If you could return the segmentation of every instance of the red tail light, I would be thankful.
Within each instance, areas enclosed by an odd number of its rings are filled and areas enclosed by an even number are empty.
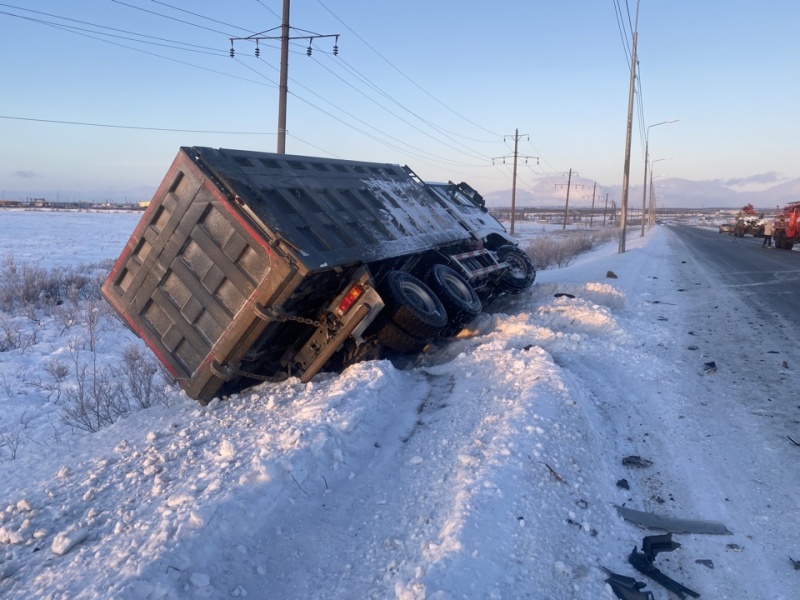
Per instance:
[[[339,303],[337,307],[338,310],[341,314],[345,314],[353,305],[364,292],[364,288],[362,286],[357,284],[352,287]]]

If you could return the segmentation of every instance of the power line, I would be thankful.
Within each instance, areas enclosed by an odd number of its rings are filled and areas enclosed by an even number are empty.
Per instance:
[[[341,108],[301,83],[293,80],[293,83],[353,119],[380,134],[394,141],[407,147],[406,149],[391,144],[345,121],[297,94],[292,95],[313,108],[333,118],[348,127],[394,150],[413,155],[423,160],[436,162],[441,166],[463,166],[473,168],[480,165],[465,163],[454,162],[442,157],[437,156],[400,140]],[[277,67],[260,59],[259,60],[276,71]],[[266,78],[258,71],[247,65],[243,66]],[[416,154],[407,149],[409,148],[421,154]]]
[[[188,48],[183,48],[150,42],[108,33],[68,25],[25,16],[0,10],[0,14],[51,26],[55,26],[65,30],[82,31],[122,39],[161,46],[170,47],[174,49],[198,52],[194,48],[209,51],[200,54],[221,54],[219,49],[192,44],[125,30],[61,16],[11,5],[0,3],[0,5],[11,9],[20,10],[84,25],[153,40],[186,46]]]
[[[229,131],[200,130],[188,129],[165,128],[141,126],[135,126],[87,122],[23,117],[18,116],[0,115],[0,119],[24,121],[57,124],[62,124],[80,126],[86,126],[106,128],[123,129],[155,131],[166,132],[197,133],[227,135],[275,135],[275,133],[265,132]]]
[[[130,4],[121,0],[111,0],[112,2],[129,7],[130,8],[170,20],[182,23],[187,25],[223,35],[227,37],[231,36],[231,32],[225,32],[200,25],[181,19],[150,10]]]
[[[236,25],[234,25],[209,17],[178,7],[169,4],[159,0],[150,0],[153,2],[172,9],[178,11],[223,25],[244,31],[247,31],[247,28],[243,28]]]
[[[354,35],[377,55],[396,71],[421,91],[452,113],[465,121],[478,128],[498,138],[503,137],[499,134],[491,131],[483,127],[457,112],[449,106],[441,101],[431,94],[397,67],[357,33],[320,0],[316,1]]]
[[[433,140],[446,146],[454,150],[460,150],[451,145],[436,139],[429,133],[421,129],[415,125],[387,108],[363,92],[359,90],[334,73],[329,69],[317,61],[316,62],[354,90],[396,118],[417,131],[429,137]],[[458,144],[471,153],[471,156],[480,160],[485,160],[484,156],[474,154],[472,149],[465,146],[454,140],[451,141]],[[417,115],[400,104],[395,102],[396,104],[424,122],[426,122]]]

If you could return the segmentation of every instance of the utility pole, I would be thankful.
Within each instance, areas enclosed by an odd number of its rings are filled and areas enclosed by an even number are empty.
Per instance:
[[[625,253],[627,211],[628,205],[628,195],[630,164],[632,126],[637,59],[638,20],[639,4],[639,0],[637,0],[635,21],[632,44],[628,112],[627,117],[626,144],[624,166],[622,197],[620,227],[619,244],[618,253]]]
[[[571,185],[571,177],[573,172],[571,168],[569,171],[567,187],[565,208],[563,225],[561,230],[565,230],[568,220],[568,213],[569,197]],[[555,184],[556,188],[565,184]],[[579,176],[579,172],[575,172],[576,176]]]
[[[597,186],[596,182],[594,182],[592,198],[591,210],[590,215],[590,229],[592,228],[595,199],[596,188]]]
[[[256,59],[260,57],[259,41],[280,39],[281,43],[280,73],[279,80],[279,95],[277,149],[277,154],[285,154],[286,136],[286,123],[288,85],[288,65],[289,41],[295,39],[307,39],[308,43],[306,54],[310,57],[312,53],[312,44],[315,38],[323,38],[334,37],[333,55],[338,56],[338,39],[340,34],[319,34],[312,32],[305,32],[305,35],[295,36],[290,36],[290,0],[283,0],[282,24],[280,28],[281,36],[271,36],[263,35],[279,28],[274,28],[246,37],[231,37],[230,57],[235,58],[234,41],[254,41],[256,45],[255,52]]]
[[[283,0],[283,6],[281,32],[281,54],[280,65],[279,96],[277,150],[277,154],[285,154],[286,122],[286,115],[288,88],[288,67],[290,16],[290,0]]]
[[[604,228],[606,224],[606,216],[608,205],[608,201],[609,193],[606,193],[604,210],[603,215],[603,224]]]
[[[521,137],[528,137],[528,134],[519,134],[517,129],[515,129],[515,133],[513,137],[514,141],[513,165],[511,204],[510,235],[515,235],[515,225],[516,205],[515,201],[516,191],[517,167],[519,155],[518,154],[518,143]],[[505,163],[505,158],[509,158],[509,156],[493,158],[493,165],[495,160],[503,160]],[[536,158],[538,163],[539,157],[523,156],[526,162],[530,158]],[[504,136],[504,140],[512,136]]]

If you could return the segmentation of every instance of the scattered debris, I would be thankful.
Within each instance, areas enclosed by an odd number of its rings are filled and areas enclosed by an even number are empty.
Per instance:
[[[676,291],[680,292],[684,292],[687,290],[684,288],[680,288]]]
[[[648,460],[636,455],[632,455],[626,457],[622,459],[622,463],[624,466],[641,468],[645,468],[649,467],[653,465],[652,461]]]
[[[795,570],[800,570],[800,561],[792,559],[790,556],[789,559],[793,565]]]
[[[566,293],[557,293],[553,296],[557,298],[561,297],[565,297],[570,299],[574,299],[576,297],[572,294]]]
[[[588,503],[587,501],[583,499],[578,499],[580,500],[576,501],[576,505],[583,509],[587,509],[588,507]]]
[[[582,530],[588,531],[591,537],[597,537],[599,532],[594,528],[586,529],[583,524],[578,522],[570,518],[568,518],[564,521],[569,524],[576,526]]]
[[[677,306],[677,304],[675,303],[667,302],[665,301],[656,300],[652,301],[647,301],[653,304],[664,304],[668,305]]]
[[[671,534],[644,537],[641,553],[634,547],[628,559],[629,563],[638,571],[660,584],[683,600],[688,596],[699,598],[700,594],[670,578],[653,565],[657,554],[661,552],[670,552],[680,547],[679,543],[672,541]]]
[[[608,278],[616,279],[618,278],[616,274],[612,271],[608,270],[606,276]]]
[[[699,349],[698,346],[694,345],[689,345],[687,349],[693,351],[695,351]]]
[[[703,565],[713,570],[714,568],[714,564],[712,560],[710,559],[697,559],[696,558],[695,563]]]
[[[734,543],[726,544],[726,548],[731,551],[736,552],[742,552],[744,548],[743,547],[739,545]]]
[[[705,363],[704,364],[704,372],[705,374],[710,375],[716,373],[716,363],[713,361]]]
[[[541,465],[542,464],[547,467],[547,468],[552,476],[556,478],[559,482],[566,484],[566,482],[564,478],[556,471],[546,463],[541,461],[539,461]]]
[[[622,489],[628,490],[630,489],[629,482],[625,479],[624,478],[619,480],[616,483],[617,487],[621,488]]]
[[[800,446],[800,442],[797,441],[790,436],[787,435],[786,437],[788,438],[790,442],[791,442],[796,446]]]
[[[615,573],[604,567],[603,569],[609,577],[605,580],[609,585],[619,600],[653,600],[653,596],[652,592],[643,590],[647,584],[643,582],[640,582],[633,578]]]
[[[656,319],[659,321],[668,321],[668,318],[666,317],[660,316]]]
[[[788,361],[785,361],[785,359],[782,363],[782,368],[787,369],[789,368]]]
[[[621,506],[614,506],[622,518],[646,529],[657,529],[677,533],[688,533],[722,535],[732,535],[722,522],[682,519],[662,516]]]

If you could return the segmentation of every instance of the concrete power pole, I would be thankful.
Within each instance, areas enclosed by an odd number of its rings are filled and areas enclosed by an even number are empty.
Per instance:
[[[513,161],[512,188],[511,193],[511,206],[510,229],[510,235],[514,236],[515,232],[516,202],[516,188],[517,174],[518,158],[524,158],[527,163],[528,159],[536,158],[538,163],[539,157],[534,157],[525,155],[521,157],[518,153],[518,142],[523,137],[527,137],[529,134],[519,134],[516,128],[514,136],[513,134],[514,144]],[[508,156],[493,158],[493,165],[495,160],[503,160],[504,163],[506,158],[510,158]],[[506,139],[513,136],[504,136]]]
[[[568,218],[568,211],[569,197],[571,182],[572,169],[570,169],[569,172],[567,187],[566,196],[565,208],[564,219],[562,230],[566,229]]]
[[[231,44],[230,55],[234,59],[235,54],[233,45],[234,41],[254,41],[256,45],[255,54],[256,58],[260,57],[259,41],[281,39],[281,49],[279,85],[279,93],[277,147],[277,154],[285,154],[286,138],[286,133],[288,82],[288,65],[289,41],[295,39],[308,39],[307,57],[312,55],[312,45],[314,38],[322,38],[335,37],[336,41],[333,50],[333,55],[338,56],[338,42],[339,34],[319,34],[307,31],[305,35],[295,36],[290,36],[290,0],[283,0],[282,23],[280,27],[281,36],[266,36],[261,34],[274,30],[276,28],[246,37],[230,37]]]
[[[626,228],[628,201],[632,127],[637,59],[638,20],[639,4],[639,0],[637,0],[635,21],[632,44],[629,95],[624,166],[619,242],[618,253],[624,253],[626,240]]]
[[[515,129],[514,142],[514,154],[513,167],[512,184],[511,207],[511,212],[510,233],[513,237],[515,230],[515,204],[516,188],[517,172],[518,150],[518,144],[519,138],[518,129]]]
[[[563,225],[562,230],[565,230],[568,220],[568,212],[569,198],[571,186],[571,177],[573,173],[573,169],[569,169],[568,180],[566,185],[567,189]],[[557,188],[565,184],[556,184],[555,186],[557,190]],[[575,172],[575,176],[579,176],[579,172]],[[579,185],[575,187],[583,187],[583,185]]]
[[[279,154],[285,154],[286,131],[286,116],[288,85],[288,67],[290,15],[290,0],[283,0],[283,6],[281,32],[281,54],[280,65],[279,96],[277,148],[276,152]]]

